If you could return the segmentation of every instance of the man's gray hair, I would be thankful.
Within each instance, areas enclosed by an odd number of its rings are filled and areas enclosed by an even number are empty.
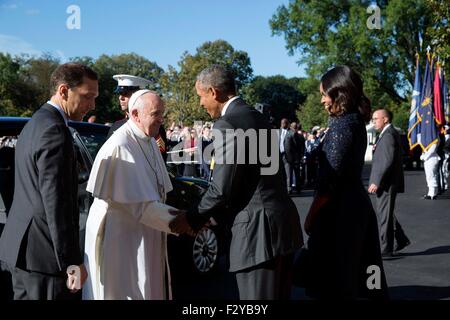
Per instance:
[[[233,71],[225,66],[214,64],[209,67],[204,69],[200,73],[197,77],[197,81],[205,88],[212,87],[220,91],[225,94],[236,94],[236,85]]]

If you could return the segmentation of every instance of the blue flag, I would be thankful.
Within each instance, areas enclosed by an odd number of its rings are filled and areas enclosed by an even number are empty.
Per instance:
[[[420,74],[419,59],[419,55],[417,55],[416,69],[414,86],[412,96],[411,106],[409,119],[408,134],[408,138],[410,147],[410,151],[420,143],[419,139],[420,129],[420,121],[418,115],[421,99],[421,85]]]
[[[427,62],[424,75],[423,86],[421,96],[421,104],[419,109],[420,131],[420,144],[423,150],[425,151],[434,144],[438,142],[438,133],[437,128],[435,122],[433,110],[433,85],[431,69],[430,63],[430,59],[427,59]]]

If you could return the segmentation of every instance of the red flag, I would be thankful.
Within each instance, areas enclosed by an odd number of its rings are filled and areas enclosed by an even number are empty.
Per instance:
[[[434,82],[434,113],[436,121],[438,127],[443,126],[445,123],[445,119],[443,107],[443,103],[442,96],[440,79],[441,79],[440,75],[440,71],[441,71],[439,63],[438,62],[436,69],[435,77]]]

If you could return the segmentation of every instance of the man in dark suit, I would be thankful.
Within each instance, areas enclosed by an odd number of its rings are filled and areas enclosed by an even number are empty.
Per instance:
[[[368,189],[369,193],[375,194],[375,205],[379,220],[382,256],[392,256],[393,253],[401,250],[410,243],[394,213],[396,194],[404,192],[404,177],[402,159],[402,150],[400,137],[397,131],[391,123],[392,119],[392,113],[385,109],[380,109],[373,113],[372,119],[375,129],[381,132],[376,143],[373,156],[372,167]],[[394,239],[397,244],[394,248]]]
[[[281,158],[282,159],[285,171],[285,178],[289,195],[292,191],[292,188],[294,168],[294,163],[297,158],[297,149],[294,133],[289,126],[289,122],[286,118],[282,118],[279,133],[279,143]]]
[[[235,273],[239,292],[240,299],[286,299],[290,298],[293,252],[302,246],[303,240],[297,209],[288,195],[282,173],[283,167],[276,166],[275,173],[268,174],[263,170],[265,166],[261,162],[258,146],[264,143],[272,151],[271,158],[279,164],[279,153],[276,147],[276,134],[274,146],[270,145],[271,128],[264,116],[254,108],[249,106],[237,95],[233,73],[223,66],[214,65],[200,72],[195,86],[200,99],[200,103],[216,121],[213,130],[215,153],[214,159],[215,163],[210,186],[200,202],[196,210],[177,216],[171,224],[172,229],[180,233],[200,230],[212,216],[217,223],[231,233],[231,241],[229,251],[229,270]],[[256,140],[251,143],[245,139],[241,139],[241,145],[234,140],[239,140],[239,129],[241,133],[255,133]],[[224,160],[223,152],[234,154],[232,161]],[[254,163],[248,159],[256,155],[258,159]],[[267,132],[266,137],[260,132]]]
[[[7,263],[12,273],[14,299],[72,299],[76,297],[75,293],[85,281],[86,274],[79,244],[78,177],[76,165],[76,157],[71,135],[67,123],[69,119],[81,121],[84,115],[95,107],[95,99],[98,95],[98,75],[89,67],[76,63],[68,63],[60,66],[52,73],[51,84],[52,98],[36,112],[24,127],[17,141],[15,157],[15,186],[13,202],[4,231],[0,240],[0,260]]]
[[[305,148],[306,142],[305,144],[305,139],[301,131],[301,125],[296,123],[297,122],[293,122],[292,124],[291,122],[291,130],[294,130],[295,134],[295,138],[297,149],[297,158],[295,163],[294,164],[294,170],[298,170],[295,174],[299,177],[296,181],[296,187],[298,192],[300,192],[305,179],[304,174],[304,168],[303,160],[305,153]]]
[[[285,154],[283,160],[285,164],[285,167],[287,178],[288,193],[292,193],[294,188],[297,193],[299,193],[301,189],[300,174],[300,168],[301,160],[304,154],[305,144],[303,138],[297,132],[297,124],[294,122],[292,122],[284,140],[284,148]]]

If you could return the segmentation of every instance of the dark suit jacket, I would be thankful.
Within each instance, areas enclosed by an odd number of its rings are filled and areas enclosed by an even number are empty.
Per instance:
[[[263,166],[258,156],[257,164],[250,164],[247,158],[244,164],[220,164],[216,162],[213,172],[212,181],[207,191],[200,202],[197,212],[187,214],[191,225],[195,225],[199,216],[203,218],[203,222],[212,216],[219,224],[231,231],[230,260],[230,271],[237,271],[254,266],[278,256],[290,253],[303,245],[303,238],[297,209],[287,193],[286,184],[282,176],[283,167],[279,154],[279,150],[274,148],[279,161],[279,166],[275,175],[262,175],[260,170]],[[261,113],[254,108],[247,105],[240,98],[230,104],[225,115],[217,120],[214,125],[213,134],[215,129],[223,132],[228,129],[257,129],[270,129],[270,125]],[[235,144],[225,141],[222,145],[216,137],[214,141],[215,151],[215,159],[225,149],[232,147],[235,151],[235,159],[240,155],[244,149],[239,149]],[[245,143],[245,154],[248,155],[249,143]],[[258,136],[258,143],[262,137]],[[268,138],[265,143],[270,143]]]
[[[386,129],[376,144],[376,146],[372,162],[372,169],[369,184],[374,184],[378,186],[380,190],[388,191],[392,186],[396,193],[404,192],[404,177],[402,159],[402,150],[400,136],[392,125]]]
[[[288,129],[288,131],[284,140],[284,147],[286,159],[289,163],[293,164],[295,163],[299,163],[304,153],[304,140],[302,145],[301,139],[298,134],[298,133],[290,129]]]
[[[79,216],[77,195],[78,191],[78,178],[73,144],[70,132],[61,115],[53,106],[45,104],[37,111],[23,129],[18,139],[15,156],[15,183],[14,198],[7,222],[0,241],[0,259],[6,262],[11,266],[27,270],[51,274],[64,274],[68,266],[73,264],[78,265],[82,263],[79,241]]]
[[[125,123],[129,120],[126,118],[119,120],[113,123],[108,132],[106,140],[107,138],[108,140],[110,136]]]

